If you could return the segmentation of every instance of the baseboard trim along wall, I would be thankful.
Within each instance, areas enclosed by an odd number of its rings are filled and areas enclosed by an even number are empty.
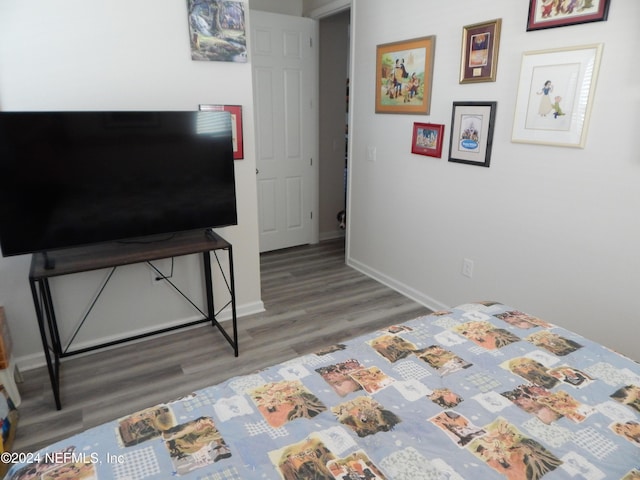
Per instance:
[[[353,268],[387,286],[395,290],[409,298],[417,302],[434,311],[451,309],[451,307],[444,304],[388,276],[352,258],[347,258],[346,264]]]

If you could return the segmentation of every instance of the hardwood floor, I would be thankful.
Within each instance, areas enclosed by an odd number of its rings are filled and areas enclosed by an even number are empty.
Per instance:
[[[24,381],[19,386],[22,402],[19,408],[20,418],[13,451],[22,452],[32,451],[91,427],[153,405],[173,399],[237,375],[246,374],[344,340],[374,329],[429,313],[428,309],[345,265],[344,260],[344,240],[338,239],[307,246],[266,253],[261,256],[262,297],[267,311],[238,319],[239,344],[240,354],[237,358],[217,329],[204,325],[81,357],[72,357],[63,361],[61,392],[63,409],[56,411],[47,372],[45,367],[23,372]]]

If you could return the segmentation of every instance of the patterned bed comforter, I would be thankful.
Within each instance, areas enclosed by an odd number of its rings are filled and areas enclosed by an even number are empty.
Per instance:
[[[492,301],[465,305],[398,324],[252,374],[239,377],[83,432],[26,457],[8,473],[6,479],[116,479],[120,480],[185,478],[209,480],[262,479],[418,480],[423,479],[640,479],[640,365],[594,342],[531,315]]]

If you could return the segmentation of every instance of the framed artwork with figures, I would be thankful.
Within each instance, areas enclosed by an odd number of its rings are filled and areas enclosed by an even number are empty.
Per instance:
[[[375,113],[429,114],[431,98],[435,44],[435,36],[429,36],[405,41],[390,43],[377,46],[376,67],[376,88]]]
[[[442,153],[443,138],[444,130],[444,125],[440,124],[423,123],[415,122],[413,127],[412,146],[411,153],[440,158]]]
[[[454,102],[453,107],[450,140],[449,161],[453,162],[479,166],[489,167],[490,163],[497,103],[493,101],[486,102],[478,101],[474,102]]]
[[[492,82],[496,80],[499,46],[500,42],[501,22],[501,18],[489,21],[463,27],[462,47],[460,73],[459,83]]]
[[[572,0],[568,1],[558,0],[530,0],[527,28],[528,31],[567,26],[592,22],[607,21],[610,0]]]
[[[587,132],[592,106],[594,102],[596,82],[603,48],[602,44],[578,46],[526,52],[523,54],[512,135],[513,142],[551,145],[584,148],[587,138]]]

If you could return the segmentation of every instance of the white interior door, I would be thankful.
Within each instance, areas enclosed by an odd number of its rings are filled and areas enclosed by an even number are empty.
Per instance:
[[[317,22],[313,19],[275,14],[251,10],[252,57],[257,154],[257,177],[260,248],[262,252],[317,242],[317,219],[313,219],[313,211],[317,210],[318,186],[317,153],[318,149]]]

